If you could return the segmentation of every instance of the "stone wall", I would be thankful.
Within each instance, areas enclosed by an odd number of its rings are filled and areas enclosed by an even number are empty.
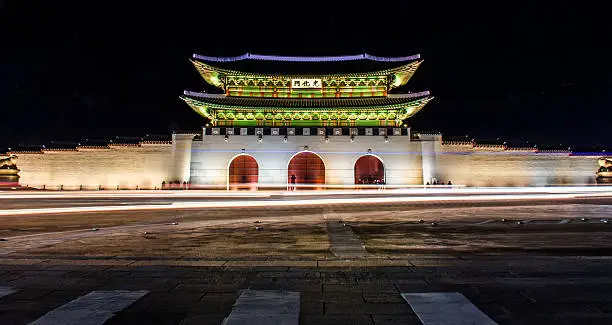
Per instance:
[[[87,189],[96,189],[100,186],[105,189],[128,188],[160,188],[163,181],[168,182],[172,167],[172,144],[168,143],[146,143],[127,145],[111,145],[107,147],[98,147],[94,148],[80,147],[76,149],[60,150],[44,150],[30,153],[16,152],[18,159],[18,166],[21,170],[20,175],[20,185],[27,186],[44,187],[50,189],[55,189],[62,185],[64,189],[77,189],[82,186]]]
[[[595,173],[598,167],[597,156],[583,156],[573,155],[569,152],[540,152],[527,149],[521,150],[506,150],[501,146],[474,146],[466,144],[450,145],[443,144],[435,155],[437,180],[446,184],[450,179],[454,185],[481,186],[535,186],[558,185],[579,185],[595,183]]]
[[[411,140],[410,136],[389,136],[387,140],[382,136],[355,136],[353,141],[346,135],[330,136],[327,142],[324,136],[288,136],[286,142],[283,135],[264,135],[261,142],[256,135],[230,135],[227,140],[221,135],[205,135],[199,140],[193,140],[193,133],[173,137],[173,142],[144,143],[128,145],[113,144],[107,147],[80,147],[76,149],[58,150],[45,149],[33,153],[16,152],[21,185],[57,189],[61,186],[65,189],[96,189],[100,187],[107,189],[160,188],[163,181],[190,181],[195,185],[215,185],[220,189],[225,188],[229,179],[228,166],[237,155],[246,154],[254,157],[259,166],[259,184],[280,186],[288,183],[287,167],[292,157],[302,151],[310,151],[320,156],[326,167],[325,176],[327,185],[354,185],[354,164],[363,155],[373,155],[381,159],[384,165],[386,183],[390,185],[421,185],[434,179],[445,185],[449,180],[455,185],[478,186],[530,186],[594,184],[598,156],[581,156],[566,152],[535,152],[530,148],[510,150],[501,146],[475,146],[470,143],[442,143],[440,135],[421,135],[419,140]]]

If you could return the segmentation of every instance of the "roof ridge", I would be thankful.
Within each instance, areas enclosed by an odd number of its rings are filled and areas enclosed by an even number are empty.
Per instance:
[[[410,55],[412,56],[390,57],[376,56],[366,53],[354,55],[326,56],[286,56],[268,55],[256,54],[248,52],[242,55],[228,57],[206,56],[197,54],[193,54],[193,58],[205,61],[214,62],[232,62],[246,60],[274,61],[291,62],[340,62],[345,61],[368,60],[382,62],[400,62],[416,60],[420,58],[420,54]]]

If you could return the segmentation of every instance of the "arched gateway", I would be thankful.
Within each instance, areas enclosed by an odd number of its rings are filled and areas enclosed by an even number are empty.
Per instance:
[[[258,163],[253,157],[245,154],[241,154],[233,158],[229,166],[228,189],[233,190],[247,189],[250,190],[256,190],[258,181]]]
[[[325,185],[325,165],[322,159],[316,154],[312,152],[301,152],[293,156],[288,165],[288,185],[290,189],[297,189],[294,187],[305,189],[322,189],[322,187],[312,186],[318,184]],[[298,186],[300,185],[306,185],[304,186]]]
[[[355,184],[385,184],[385,172],[384,165],[381,159],[376,156],[372,155],[366,155],[359,158],[356,162],[354,168],[354,176]]]

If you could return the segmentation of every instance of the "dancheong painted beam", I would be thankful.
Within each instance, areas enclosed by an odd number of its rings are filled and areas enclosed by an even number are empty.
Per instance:
[[[188,92],[182,98],[194,111],[211,120],[212,125],[235,126],[312,126],[320,125],[331,126],[398,126],[406,119],[417,113],[432,99],[427,91],[421,93],[394,95],[383,97],[307,99],[270,99],[235,97],[229,97],[224,95]]]

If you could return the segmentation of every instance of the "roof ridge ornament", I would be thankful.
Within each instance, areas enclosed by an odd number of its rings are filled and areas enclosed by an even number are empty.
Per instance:
[[[332,56],[281,56],[256,54],[248,52],[242,55],[230,57],[224,57],[206,56],[197,54],[193,54],[193,58],[204,61],[215,62],[232,62],[250,59],[250,60],[271,61],[296,62],[340,62],[345,61],[368,60],[382,62],[397,62],[412,61],[420,59],[420,54],[398,57],[388,57],[376,56],[366,53],[354,55]]]

